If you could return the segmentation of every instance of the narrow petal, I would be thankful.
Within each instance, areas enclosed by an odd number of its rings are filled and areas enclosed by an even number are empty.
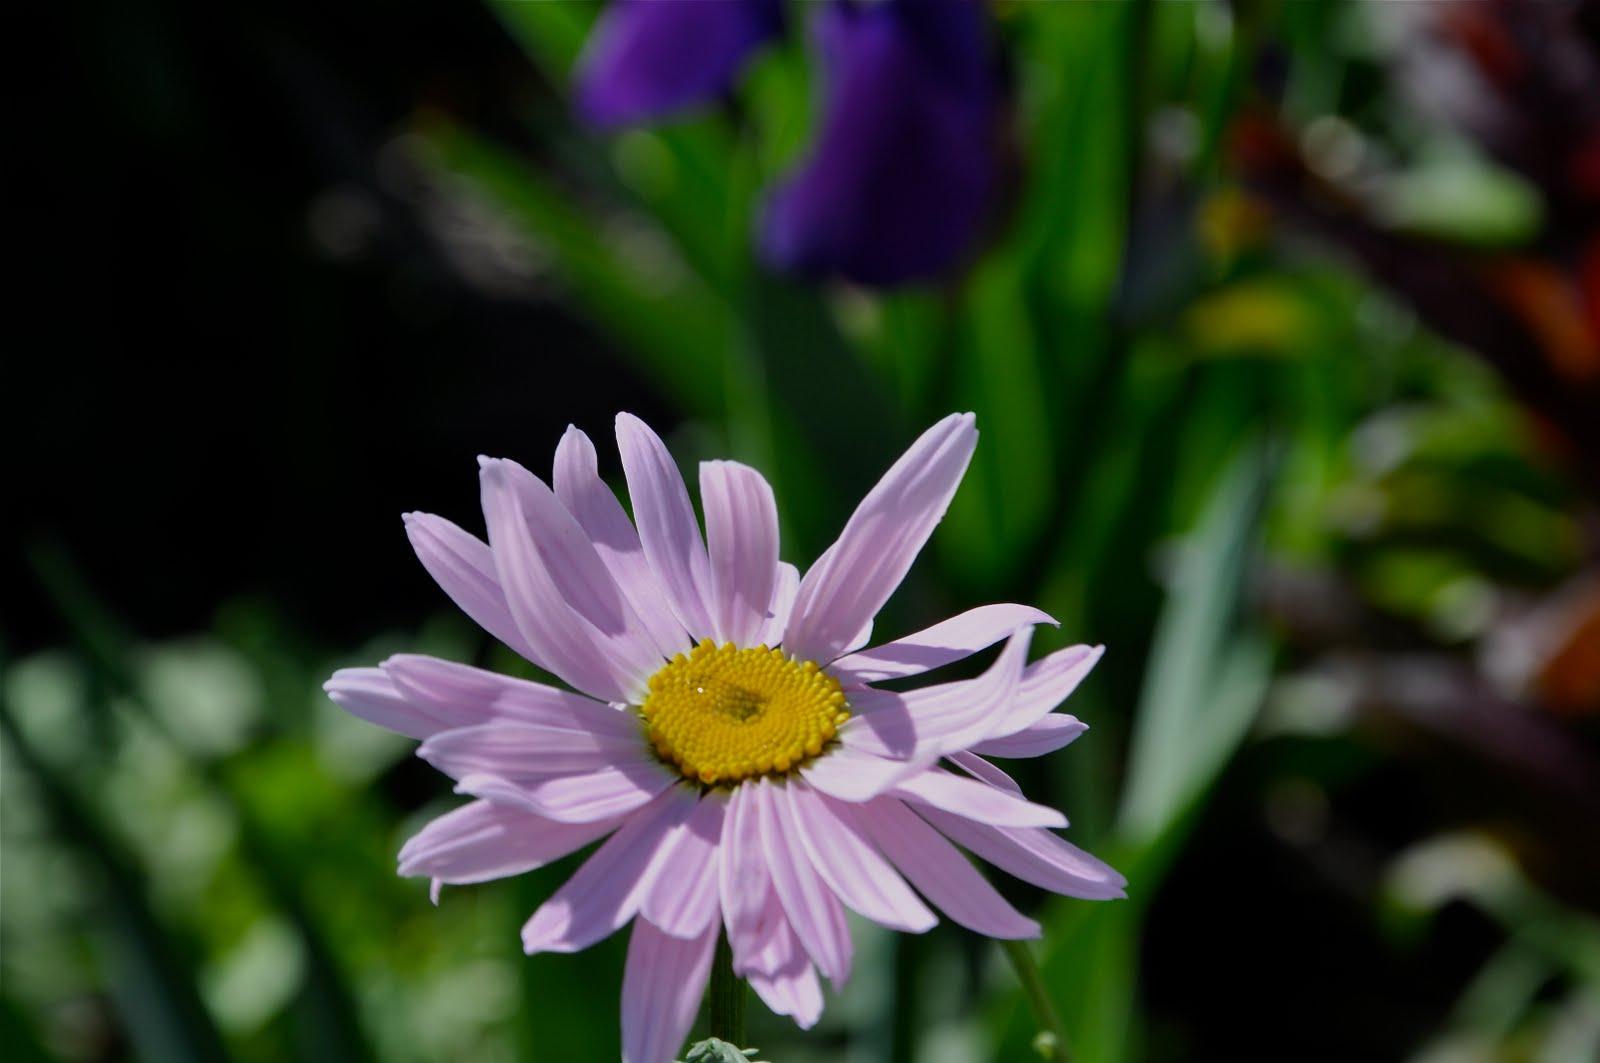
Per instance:
[[[629,942],[622,989],[621,1019],[623,1063],[657,1063],[676,1058],[695,1020],[708,979],[717,936],[715,927],[689,940],[668,934],[642,918],[635,920]]]
[[[408,538],[425,569],[463,612],[482,628],[527,659],[543,666],[515,622],[500,586],[498,572],[488,545],[447,519],[427,513],[408,513],[403,516]]]
[[[849,802],[866,801],[890,790],[900,781],[926,768],[931,761],[909,762],[889,759],[841,744],[800,769],[801,776],[814,787],[832,797]]]
[[[915,933],[922,933],[937,923],[937,917],[923,905],[892,866],[861,836],[854,824],[838,815],[832,802],[802,782],[792,780],[776,789],[780,810],[789,832],[800,840],[811,863],[832,891],[849,907],[865,917],[890,928]]]
[[[869,688],[850,692],[848,701],[855,716],[839,729],[839,738],[844,745],[882,756],[911,760],[958,751],[983,738],[994,725],[994,719],[1008,708],[1017,691],[1031,635],[1031,628],[1019,629],[986,672],[975,679],[935,685],[904,693]]]
[[[1104,654],[1104,647],[1080,645],[1065,648],[1029,665],[1025,670],[1015,698],[984,738],[999,738],[1025,730],[1052,711],[1074,691]]]
[[[481,473],[483,504],[489,527],[491,547],[513,618],[535,655],[534,660],[577,689],[608,701],[637,701],[642,694],[647,675],[625,665],[609,654],[607,641],[568,604],[533,539],[517,485],[519,468],[503,461],[485,461]]]
[[[938,770],[929,770],[916,775],[898,784],[892,793],[896,796],[922,806],[930,806],[979,822],[1008,827],[1066,827],[1067,820],[1058,810],[1030,802],[1019,796],[977,780]]]
[[[714,922],[718,913],[719,847],[728,801],[726,793],[713,791],[701,799],[693,815],[678,828],[665,858],[670,862],[671,872],[660,876],[652,889],[643,899],[641,911],[645,918],[669,935],[682,938],[698,938]]]
[[[973,414],[951,414],[924,433],[871,490],[849,520],[839,538],[803,578],[783,641],[790,654],[827,663],[837,658],[896,589],[947,508],[972,455],[977,437]]]
[[[1021,788],[1010,775],[983,758],[969,751],[959,751],[948,755],[947,759],[973,777],[1002,790],[1020,796],[1024,795]]]
[[[987,826],[922,804],[914,810],[946,836],[986,861],[1018,878],[1053,892],[1086,899],[1110,899],[1124,896],[1125,878],[1106,864],[1044,829]]]
[[[383,661],[382,671],[413,707],[435,721],[434,731],[500,721],[582,730],[638,741],[639,729],[637,716],[576,693],[425,655],[400,654]]]
[[[664,658],[579,523],[544,482],[514,461],[501,460],[484,462],[497,467],[496,473],[515,493],[538,556],[565,606],[583,622],[587,634],[625,674],[637,675],[642,690],[642,681],[659,668]]]
[[[590,538],[594,548],[654,640],[659,653],[666,659],[690,647],[688,634],[675,615],[657,576],[647,561],[637,531],[620,502],[599,475],[596,451],[588,436],[570,425],[558,446],[553,469],[553,487],[558,498]]]
[[[771,878],[763,847],[758,799],[753,784],[746,783],[732,791],[724,819],[718,866],[718,882],[723,918],[733,953],[735,972],[744,975],[755,962],[767,935],[763,928],[768,897],[772,892]]]
[[[788,827],[775,787],[764,778],[752,790],[761,829],[762,843],[775,889],[797,937],[823,974],[839,989],[848,979],[854,952],[840,902],[816,872],[801,842]]]
[[[798,589],[800,578],[798,570],[794,565],[780,561],[771,606],[759,642],[769,646],[777,646],[781,643]]]
[[[820,984],[816,971],[780,910],[771,923],[771,932],[764,946],[759,969],[750,971],[745,977],[758,996],[774,1013],[791,1016],[802,1029],[809,1029],[820,1017],[823,1002]]]
[[[959,850],[899,801],[885,799],[854,807],[848,811],[887,857],[921,894],[954,921],[988,937],[1007,939],[1039,937],[1040,925],[1017,912],[990,884]]]
[[[701,464],[700,483],[710,570],[710,602],[714,638],[741,646],[756,645],[765,626],[773,597],[777,576],[779,541],[778,518],[773,492],[759,471],[732,461],[709,461]]]
[[[524,948],[528,955],[542,951],[576,952],[610,935],[632,918],[660,867],[656,857],[673,828],[693,813],[696,797],[687,787],[675,787],[632,818],[605,842],[552,897],[537,909],[521,931]]]
[[[972,752],[986,756],[1019,759],[1041,756],[1060,749],[1088,730],[1088,726],[1070,715],[1050,713],[1022,731],[997,739],[989,739],[971,746]]]
[[[453,884],[483,882],[523,873],[554,861],[609,833],[621,821],[612,819],[580,824],[559,823],[519,809],[483,800],[477,800],[431,821],[405,844],[399,855],[399,873],[404,876],[419,876]]]
[[[1040,610],[1028,606],[1009,604],[995,604],[975,608],[918,632],[879,646],[840,658],[829,669],[848,685],[863,684],[916,675],[965,658],[1000,641],[1019,628],[1035,624],[1057,624],[1054,619]]]
[[[438,720],[414,707],[385,672],[380,668],[362,667],[339,669],[324,683],[323,688],[333,702],[354,715],[384,728],[415,738],[425,738],[439,729]]]
[[[650,565],[658,577],[677,616],[695,641],[714,634],[707,596],[711,585],[709,563],[691,501],[678,468],[661,439],[639,419],[623,412],[616,419],[617,438],[642,546]]]
[[[627,813],[644,806],[679,779],[677,775],[651,760],[639,760],[633,764],[623,764],[582,775],[555,776],[520,784],[507,782],[516,792],[502,791],[497,795],[505,800],[520,800],[533,811],[564,823],[585,823]],[[467,776],[460,781],[464,787],[469,779],[484,776]]]
[[[457,779],[474,774],[491,774],[512,782],[529,783],[549,777],[600,772],[642,759],[639,736],[619,736],[575,726],[499,722],[442,731],[428,738],[417,751],[419,756],[446,774]]]

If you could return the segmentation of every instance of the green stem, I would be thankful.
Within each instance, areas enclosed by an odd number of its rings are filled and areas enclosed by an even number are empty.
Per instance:
[[[714,957],[709,991],[711,1036],[740,1048],[744,1047],[745,986],[743,980],[733,972],[731,948],[725,933],[719,935]]]
[[[1057,1063],[1069,1063],[1070,1057],[1065,1027],[1051,999],[1036,960],[1026,941],[1005,940],[1000,943],[1012,965],[1027,996],[1037,1024],[1041,1028],[1033,1043],[1042,1056]]]

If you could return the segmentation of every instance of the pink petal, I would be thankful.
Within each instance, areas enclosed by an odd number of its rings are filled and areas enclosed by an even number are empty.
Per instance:
[[[800,576],[797,568],[792,564],[779,562],[771,606],[758,643],[777,647],[781,642],[799,585]]]
[[[678,776],[653,761],[643,761],[579,775],[543,778],[518,783],[490,774],[464,775],[458,782],[457,791],[523,807],[546,817],[564,822],[586,822],[625,814],[645,805],[678,780]]]
[[[1017,631],[988,670],[976,679],[935,685],[904,693],[869,688],[850,692],[849,703],[856,715],[839,730],[841,743],[863,751],[903,759],[937,756],[960,750],[984,736],[997,714],[1003,712],[1015,696],[1031,636],[1030,627]]]
[[[404,876],[422,876],[454,884],[482,882],[518,874],[543,866],[601,837],[617,827],[617,818],[581,824],[558,823],[515,808],[482,800],[477,800],[431,821],[405,844],[399,855],[399,873]]]
[[[694,640],[711,636],[714,630],[707,596],[711,586],[709,562],[696,518],[680,472],[662,441],[642,420],[624,412],[616,418],[616,432],[629,491],[644,553],[661,583],[678,618]]]
[[[531,645],[549,655],[551,665],[559,665],[602,686],[593,687],[551,668],[578,688],[611,701],[638,701],[645,695],[647,678],[664,662],[654,643],[576,522],[542,481],[515,462],[480,458],[482,489],[492,548],[511,613]]]
[[[760,968],[746,973],[746,980],[773,1013],[791,1016],[802,1029],[809,1029],[820,1017],[823,1003],[821,988],[816,972],[791,928],[781,913],[771,922],[771,932],[763,946]]]
[[[764,919],[768,898],[772,892],[771,879],[763,847],[759,812],[754,785],[746,783],[732,791],[724,820],[718,867],[718,883],[723,916],[737,973],[746,974],[765,940]]]
[[[839,989],[848,979],[854,953],[841,904],[814,869],[802,843],[789,828],[775,786],[763,778],[752,790],[761,828],[762,842],[773,884],[789,922],[801,943],[822,972]]]
[[[418,750],[418,755],[449,776],[458,779],[471,774],[489,774],[517,783],[528,783],[554,776],[596,773],[644,759],[643,744],[637,734],[621,737],[580,727],[500,722],[442,731],[428,738]]]
[[[718,913],[719,846],[728,802],[726,793],[713,791],[701,799],[693,815],[678,828],[663,854],[672,871],[657,878],[655,885],[642,901],[641,913],[652,923],[668,934],[682,938],[698,938],[714,922]]]
[[[1019,878],[1054,892],[1086,899],[1110,899],[1124,896],[1125,879],[1106,864],[1046,830],[1035,828],[995,827],[977,823],[927,806],[916,806],[916,812],[949,838],[995,866]]]
[[[780,812],[788,831],[799,838],[813,867],[842,902],[861,915],[890,928],[920,934],[935,925],[938,918],[922,904],[893,867],[858,832],[854,825],[837,814],[830,800],[803,783],[792,780],[776,789]]]
[[[851,808],[849,812],[888,858],[928,900],[956,922],[986,936],[1007,939],[1038,937],[1040,926],[1019,913],[1002,898],[963,854],[898,801],[886,799]]]
[[[931,806],[978,822],[1009,827],[1066,827],[1067,820],[1058,810],[1030,802],[1021,797],[979,781],[939,770],[929,770],[901,782],[893,791],[894,795],[920,806]]]
[[[908,762],[888,759],[845,745],[838,745],[800,769],[801,776],[817,789],[835,798],[849,802],[866,801],[893,788],[898,782],[928,767],[931,761]]]
[[[1054,619],[1040,610],[1023,605],[998,604],[978,607],[913,634],[885,644],[840,658],[829,669],[848,685],[869,683],[919,674],[967,657],[998,642],[1019,628],[1036,624],[1057,624]]]
[[[642,918],[635,921],[630,939],[623,982],[621,1013],[623,1063],[663,1063],[676,1058],[696,1018],[708,979],[717,936],[715,928],[693,939],[686,940],[667,934]]]
[[[840,536],[803,578],[783,641],[786,650],[799,657],[825,663],[837,658],[883,605],[898,586],[948,506],[975,448],[977,435],[972,414],[952,414],[925,432],[879,481],[851,516]]]
[[[1062,649],[1028,666],[1025,670],[1015,699],[983,738],[997,738],[1023,731],[1048,714],[1073,692],[1103,655],[1105,647],[1080,645]]]
[[[534,660],[577,689],[609,701],[636,701],[643,688],[642,678],[629,669],[618,669],[597,635],[566,602],[535,545],[509,465],[492,461],[484,463],[481,476],[484,511],[488,520],[491,545],[512,614],[535,655]]]
[[[415,738],[423,738],[440,729],[438,721],[413,706],[384,671],[378,668],[363,667],[339,669],[324,683],[323,688],[333,702],[354,715],[384,728]]]
[[[450,661],[421,655],[402,654],[391,657],[382,664],[383,671],[413,707],[436,721],[434,731],[497,721],[509,721],[590,731],[640,741],[640,723],[635,715],[579,694]]]
[[[596,450],[586,434],[570,425],[557,448],[553,472],[553,486],[557,496],[591,540],[597,553],[651,635],[660,654],[666,659],[688,648],[691,639],[678,620],[657,577],[647,561],[637,531],[613,492],[599,477]]]
[[[529,660],[540,663],[512,617],[500,586],[498,572],[488,545],[445,518],[423,513],[408,513],[403,516],[408,537],[423,566],[458,607],[483,629]]]
[[[714,638],[740,646],[756,646],[766,624],[777,580],[779,536],[777,509],[771,488],[758,471],[732,461],[708,461],[700,466],[700,484],[710,571],[710,607]]]
[[[1088,726],[1070,715],[1050,713],[1020,732],[995,739],[989,739],[971,746],[972,752],[988,756],[1017,759],[1041,756],[1060,749],[1088,730]]]
[[[674,787],[634,816],[606,841],[550,899],[538,908],[522,929],[522,942],[528,955],[542,951],[577,952],[609,935],[632,918],[655,876],[663,870],[656,857],[672,829],[693,813],[697,799],[688,787]]]
[[[973,777],[1000,789],[1019,796],[1023,795],[1021,788],[1011,776],[980,756],[968,751],[950,753],[946,758]]]

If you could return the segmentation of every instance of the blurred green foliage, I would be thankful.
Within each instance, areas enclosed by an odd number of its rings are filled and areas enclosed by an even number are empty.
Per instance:
[[[1218,156],[1265,41],[1289,56],[1289,105],[1309,118],[1364,103],[1348,86],[1373,72],[1368,14],[1356,5],[1312,2],[1231,8],[1222,4],[1002,3],[996,15],[1015,64],[1023,173],[1010,216],[983,260],[944,290],[884,294],[800,286],[754,268],[747,230],[758,192],[805,143],[815,86],[800,42],[767,56],[727,111],[603,141],[574,127],[557,100],[529,105],[537,160],[442,113],[417,114],[411,144],[423,164],[469,185],[549,261],[547,281],[606,330],[683,417],[673,443],[682,461],[729,453],[766,470],[780,497],[786,558],[809,562],[912,432],[950,409],[975,409],[983,439],[967,481],[911,584],[878,627],[887,636],[981,600],[1032,600],[1063,621],[1041,648],[1083,640],[1111,646],[1105,662],[1067,707],[1095,729],[1067,751],[1017,771],[1036,798],[1068,809],[1073,840],[1112,859],[1132,883],[1126,904],[1043,901],[1042,965],[1083,1063],[1193,1053],[1150,1045],[1139,982],[1143,922],[1229,760],[1254,735],[1309,732],[1302,663],[1252,597],[1262,569],[1336,573],[1374,611],[1456,648],[1485,634],[1499,589],[1548,590],[1580,565],[1579,506],[1494,378],[1344,266],[1279,239],[1225,175]],[[69,560],[44,551],[34,564],[80,641],[5,664],[2,1038],[8,1058],[512,1060],[614,1058],[620,942],[572,956],[521,957],[514,928],[571,864],[427,901],[423,885],[393,876],[393,856],[406,835],[454,800],[407,762],[409,743],[339,713],[317,687],[332,668],[402,649],[514,667],[461,620],[448,614],[356,647],[308,646],[263,600],[228,603],[212,630],[177,643],[145,644],[80,583]],[[774,1059],[1027,1059],[1036,1027],[996,951],[947,929],[910,944],[862,926],[857,980],[809,1036],[752,1010],[752,1040]],[[1381,919],[1417,934],[1463,867],[1493,866],[1465,896],[1507,927],[1507,940],[1440,1029],[1441,1043],[1543,1045],[1565,1035],[1560,1008],[1600,991],[1597,923],[1545,895],[1479,837],[1406,856]],[[1406,226],[1477,242],[1515,240],[1538,220],[1528,190],[1458,143],[1405,171],[1384,200]],[[492,6],[551,84],[563,84],[593,12],[585,5],[499,1]],[[1317,741],[1358,742],[1336,718]],[[1183,143],[1165,157],[1146,141],[1163,136]]]

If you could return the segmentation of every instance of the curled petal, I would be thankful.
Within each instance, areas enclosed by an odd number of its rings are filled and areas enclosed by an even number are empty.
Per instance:
[[[920,674],[967,657],[1000,641],[1021,627],[1036,624],[1056,624],[1055,620],[1043,611],[1023,605],[996,604],[977,607],[911,635],[840,658],[829,669],[848,685],[870,683]]]
[[[996,739],[990,739],[974,744],[971,748],[973,753],[994,757],[1020,759],[1041,756],[1062,748],[1087,730],[1088,726],[1070,715],[1050,713],[1020,732]]]
[[[995,866],[1019,878],[1054,892],[1085,899],[1109,899],[1123,897],[1126,880],[1111,867],[1047,830],[1036,828],[995,827],[979,823],[924,805],[916,807],[916,812],[946,836]]]

